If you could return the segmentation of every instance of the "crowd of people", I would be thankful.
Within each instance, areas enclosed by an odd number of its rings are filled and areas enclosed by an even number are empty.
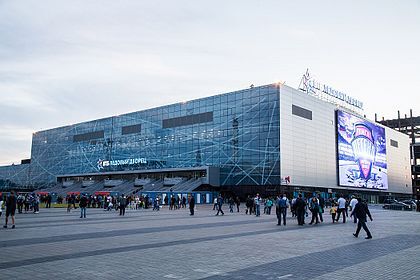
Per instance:
[[[296,217],[298,226],[303,226],[305,223],[305,217],[309,217],[309,212],[311,215],[309,225],[324,223],[324,217],[325,209],[329,208],[329,212],[331,215],[332,223],[338,223],[341,216],[344,224],[349,216],[349,208],[350,210],[350,216],[357,225],[356,231],[353,235],[357,238],[362,227],[365,230],[367,235],[366,239],[371,239],[372,236],[366,224],[368,217],[373,220],[366,202],[359,197],[353,196],[349,199],[340,194],[337,199],[329,198],[327,201],[319,194],[306,198],[299,194],[290,201],[285,194],[279,195],[275,198],[270,197],[262,199],[257,192],[256,197],[248,196],[245,203],[246,209],[244,214],[254,215],[257,217],[261,216],[260,210],[263,205],[263,213],[270,216],[273,205],[276,209],[277,223],[278,227],[282,225],[286,226],[286,222],[287,210],[290,209],[292,217]],[[216,215],[224,214],[222,207],[224,198],[220,195],[215,198],[213,210],[217,210]],[[239,213],[240,200],[231,197],[227,200],[231,212],[233,212],[233,207],[236,203],[237,209]]]
[[[27,213],[31,212],[35,214],[39,214],[39,208],[41,201],[41,196],[37,194],[33,193],[19,194],[14,193],[14,196],[16,200],[16,205],[18,213]]]
[[[356,231],[353,235],[357,238],[362,227],[366,231],[367,239],[371,239],[372,235],[366,225],[367,217],[372,221],[372,217],[366,203],[360,198],[353,196],[349,199],[345,199],[343,195],[339,195],[338,199],[329,198],[326,202],[323,197],[318,194],[311,197],[305,198],[300,194],[292,199],[288,199],[286,194],[279,195],[275,198],[269,197],[263,199],[258,193],[253,197],[249,195],[246,199],[245,204],[245,214],[254,215],[257,217],[261,216],[261,209],[263,206],[263,214],[270,215],[274,206],[277,219],[277,225],[281,225],[286,226],[287,212],[290,208],[291,216],[295,217],[299,226],[305,225],[305,218],[311,214],[309,225],[324,223],[324,217],[325,209],[329,209],[331,216],[332,223],[337,223],[341,218],[344,224],[350,216],[357,225]],[[134,210],[143,208],[146,209],[153,205],[153,211],[159,211],[163,204],[168,205],[169,210],[173,210],[186,208],[188,203],[190,215],[194,215],[195,201],[194,196],[183,197],[176,195],[167,196],[162,200],[160,196],[153,198],[146,196],[140,196],[136,195],[126,196],[123,194],[119,196],[104,195],[68,194],[65,199],[67,204],[67,212],[70,212],[72,208],[77,209],[76,203],[80,209],[80,218],[86,218],[86,208],[102,208],[106,211],[119,210],[119,215],[124,216],[126,208]],[[41,196],[35,193],[21,194],[17,195],[12,191],[5,201],[6,211],[5,223],[4,228],[8,228],[8,218],[11,217],[12,221],[12,228],[15,228],[15,212],[17,207],[18,213],[33,211],[33,213],[39,213],[39,206],[40,202],[44,202],[46,208],[51,207],[51,195]],[[224,216],[223,205],[226,201],[230,212],[240,212],[241,201],[238,197],[231,196],[225,200],[220,194],[214,198],[214,203],[213,210],[217,210],[216,217],[220,214]],[[0,215],[1,217],[3,203],[2,198],[0,201]]]
[[[120,211],[120,215],[124,216],[127,208],[131,210],[146,209],[150,208],[152,206],[152,211],[159,211],[163,204],[168,205],[170,211],[188,207],[186,205],[191,203],[191,199],[184,196],[172,195],[170,197],[166,196],[163,200],[160,196],[156,196],[154,199],[148,196],[144,196],[134,195],[126,196],[123,194],[118,196],[107,194],[109,195],[88,195],[82,194],[78,195],[74,194],[70,194],[66,196],[65,200],[67,204],[67,212],[71,212],[71,209],[78,209],[77,204],[81,208],[80,204],[82,203],[84,207],[83,208],[102,208],[107,211],[115,210]],[[86,216],[85,209],[81,210],[84,213],[81,213],[81,218]],[[195,199],[194,204],[195,206]]]
[[[114,211],[119,211],[121,216],[124,216],[126,208],[134,210],[143,209],[141,208],[147,209],[153,204],[153,200],[147,196],[127,196],[123,194],[119,196],[111,195],[90,195],[82,194],[78,195],[74,194],[70,194],[66,196],[65,200],[67,204],[67,212],[71,212],[71,209],[78,209],[77,204],[81,209],[81,214],[80,218],[86,218],[86,208],[101,208],[107,211],[116,210]],[[155,210],[155,204],[152,209]]]
[[[68,213],[72,208],[77,209],[76,205],[80,203],[80,199],[85,196],[86,200],[86,208],[102,208],[105,210],[118,210],[121,204],[120,199],[124,196],[126,201],[124,204],[132,209],[139,209],[143,208],[148,209],[152,204],[152,199],[147,196],[133,196],[135,195],[128,196],[122,195],[118,196],[114,195],[102,195],[70,194],[65,197],[65,201],[67,205]]]

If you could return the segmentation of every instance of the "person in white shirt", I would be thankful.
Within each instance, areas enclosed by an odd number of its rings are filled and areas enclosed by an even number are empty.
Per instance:
[[[254,212],[256,212],[256,216],[259,217],[260,215],[260,207],[261,199],[258,193],[257,193],[256,197],[254,199],[254,203],[256,211]]]
[[[108,202],[107,211],[111,211],[113,208],[112,200],[111,200]]]
[[[218,205],[218,201],[216,196],[214,199],[214,205],[213,210],[217,210],[216,209]]]
[[[354,219],[354,223],[357,223],[357,218],[355,214],[354,216],[353,214],[355,207],[358,202],[358,200],[354,197],[356,196],[352,196],[352,198],[350,202],[351,212],[352,210],[351,214],[351,216],[352,214]]]
[[[340,218],[340,215],[342,212],[343,216],[343,223],[347,222],[346,221],[346,201],[340,193],[339,198],[337,202],[338,204],[337,212],[337,216],[336,221],[338,222]]]
[[[1,218],[2,214],[3,200],[2,197],[0,197],[0,216]]]

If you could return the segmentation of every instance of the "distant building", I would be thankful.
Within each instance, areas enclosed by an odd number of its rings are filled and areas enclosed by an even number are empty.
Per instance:
[[[401,118],[399,110],[397,119],[385,120],[385,118],[378,122],[384,125],[403,133],[407,134],[410,138],[411,141],[410,146],[412,177],[413,194],[420,200],[420,116],[414,117],[413,116],[412,109],[409,116],[405,115],[404,118]]]

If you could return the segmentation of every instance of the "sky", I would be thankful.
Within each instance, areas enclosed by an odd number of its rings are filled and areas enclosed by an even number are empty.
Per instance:
[[[420,0],[390,1],[319,1],[205,0],[195,1],[173,0],[133,1],[101,0],[0,0],[0,165],[8,165],[30,157],[32,132],[189,100],[246,88],[278,82],[297,88],[307,68],[317,80],[364,102],[365,114],[372,120],[376,112],[379,118],[396,118],[398,109],[403,117],[413,108],[413,115],[420,116]]]

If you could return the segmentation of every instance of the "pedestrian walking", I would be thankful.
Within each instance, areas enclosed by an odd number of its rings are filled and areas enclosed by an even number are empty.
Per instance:
[[[323,216],[325,205],[325,199],[319,194],[318,193],[317,198],[319,206],[319,214],[320,222],[323,222]]]
[[[257,193],[255,199],[254,197],[255,213],[256,217],[260,217],[260,209],[261,199],[259,195],[259,193]]]
[[[112,201],[111,199],[108,203],[107,209],[105,210],[110,211],[112,210],[114,206],[112,202]]]
[[[348,209],[350,204],[350,200],[348,198],[344,199],[346,200],[345,209],[346,218],[350,217],[349,216],[348,213]]]
[[[24,207],[25,215],[28,211],[29,213],[30,205],[30,198],[29,194],[27,194],[25,196],[24,203]]]
[[[336,221],[338,222],[342,213],[343,216],[343,223],[347,222],[346,221],[346,203],[347,205],[346,198],[345,200],[341,194],[340,193],[339,198],[337,202],[338,204],[337,213],[337,217]]]
[[[297,217],[296,209],[295,205],[296,201],[297,198],[293,198],[291,202],[291,207],[290,207],[291,209],[292,217]]]
[[[320,210],[319,209],[319,205],[318,201],[316,197],[312,197],[309,204],[309,208],[312,214],[312,218],[310,223],[308,224],[312,225],[316,219],[316,224],[320,223],[319,222],[318,215]]]
[[[11,216],[12,224],[12,228],[15,228],[15,216],[17,200],[15,195],[14,191],[11,191],[9,195],[6,199],[6,206],[5,225],[2,227],[7,228],[8,226],[8,217]]]
[[[40,198],[38,194],[34,194],[34,206],[33,211],[34,209],[34,214],[38,214],[39,212],[39,210]]]
[[[192,193],[189,201],[189,203],[190,215],[192,216],[194,215],[195,199],[193,194]]]
[[[87,199],[86,195],[83,194],[80,199],[79,204],[79,205],[81,212],[80,218],[86,218],[86,211],[87,203]]]
[[[306,203],[304,199],[302,198],[302,194],[299,194],[297,199],[296,200],[295,204],[297,215],[298,225],[304,226],[303,225],[305,224],[304,220],[305,218],[305,213]]]
[[[52,197],[51,194],[48,193],[46,197],[46,208],[51,208]]]
[[[218,199],[216,196],[214,199],[214,203],[213,210],[219,209],[218,208],[218,201],[217,203]]]
[[[228,201],[229,207],[229,208],[230,213],[232,213],[234,212],[233,208],[234,209],[235,202],[233,198],[234,197],[230,197]]]
[[[330,210],[330,213],[332,217],[332,222],[335,223],[335,220],[337,211],[337,207],[335,203],[333,202],[332,202]]]
[[[171,195],[170,202],[170,207],[169,205],[170,210],[175,210],[176,208],[176,204],[175,206],[176,202],[176,199],[174,195]]]
[[[119,215],[122,216],[126,215],[125,214],[125,212],[127,201],[125,196],[124,194],[122,195],[121,196],[119,200],[119,207],[120,211]]]
[[[3,198],[0,194],[0,218],[2,216],[3,206],[4,200],[3,202]]]
[[[235,201],[236,203],[237,208],[237,212],[240,212],[240,198],[237,196]]]
[[[76,198],[75,194],[71,194],[71,201],[74,209],[77,209],[76,204]]]
[[[67,213],[70,213],[71,209],[72,202],[72,198],[71,196],[67,196]],[[26,209],[25,210],[26,212]]]
[[[273,202],[271,198],[269,197],[266,201],[266,213],[267,215],[271,215],[271,209],[273,205]]]
[[[216,214],[216,215],[220,215],[219,214],[220,211],[223,216],[224,214],[224,213],[222,209],[223,201],[223,199],[220,193],[219,196],[217,198],[217,205],[218,209],[217,207],[218,210]]]
[[[156,197],[153,204],[153,209],[151,210],[156,211],[154,210],[158,211],[160,210],[159,201],[160,200],[159,197]]]
[[[351,216],[353,216],[354,223],[357,223],[357,219],[356,215],[352,215],[356,205],[358,202],[357,198],[354,196],[352,196],[352,198],[350,202],[350,208],[352,212],[351,211]]]
[[[246,210],[245,214],[248,214],[248,212],[251,216],[252,212],[253,201],[250,195],[248,195],[246,201],[245,206],[246,204]]]
[[[184,195],[182,198],[182,208],[186,208],[186,198]]]
[[[357,198],[358,202],[355,206],[354,211],[350,214],[356,216],[358,220],[357,228],[355,233],[352,234],[357,238],[362,227],[364,229],[367,235],[368,236],[364,239],[369,239],[373,238],[366,224],[367,220],[367,216],[369,216],[370,220],[373,221],[372,217],[368,208],[367,204],[362,202],[361,198]]]
[[[22,194],[21,195],[20,193],[17,197],[17,204],[18,212],[20,215],[23,211],[24,197]]]
[[[287,208],[289,204],[286,194],[282,194],[284,195],[282,196],[279,195],[276,202],[276,212],[277,218],[278,220],[277,225],[281,225],[282,218],[283,220],[283,225],[286,226],[286,220]]]

